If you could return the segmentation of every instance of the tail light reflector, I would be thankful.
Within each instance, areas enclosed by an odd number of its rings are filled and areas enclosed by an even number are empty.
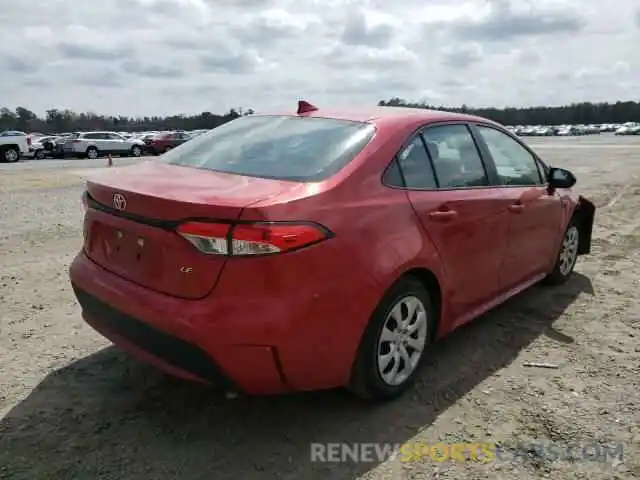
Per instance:
[[[228,237],[230,230],[230,225],[218,223],[192,222],[188,222],[178,226],[177,231],[180,235],[194,245],[197,249],[206,254],[228,255]]]
[[[177,232],[202,252],[206,254],[241,256],[261,255],[282,253],[303,248],[330,238],[333,234],[325,228],[317,224],[304,222],[299,223],[285,222],[260,222],[232,225],[219,223],[190,222],[179,225]]]
[[[27,142],[27,144],[29,147],[32,146],[32,138],[29,134],[26,138]]]

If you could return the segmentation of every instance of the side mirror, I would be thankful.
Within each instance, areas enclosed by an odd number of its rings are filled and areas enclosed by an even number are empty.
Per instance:
[[[563,189],[567,189],[573,187],[576,183],[576,178],[571,171],[565,169],[553,167],[549,169],[548,178],[548,183],[550,188],[555,189],[559,188]]]

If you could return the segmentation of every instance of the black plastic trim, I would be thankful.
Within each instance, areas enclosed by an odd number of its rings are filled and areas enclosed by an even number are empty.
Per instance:
[[[184,340],[157,329],[146,323],[113,308],[72,283],[74,292],[84,312],[99,326],[110,332],[122,337],[143,350],[165,361],[169,364],[184,371],[188,372],[214,385],[224,387],[233,387],[233,382],[223,373],[221,369],[208,354],[198,347]]]

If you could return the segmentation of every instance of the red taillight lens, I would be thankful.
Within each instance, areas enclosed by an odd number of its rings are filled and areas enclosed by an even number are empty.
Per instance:
[[[27,136],[27,145],[30,146],[32,145],[32,140],[31,136]]]
[[[331,233],[325,228],[313,223],[261,222],[231,225],[217,223],[189,222],[179,226],[177,231],[203,253],[236,256],[260,255],[282,253],[315,244],[331,237]]]
[[[324,231],[314,224],[284,223],[255,223],[253,224],[240,224],[233,227],[232,234],[233,255],[253,255],[281,253],[300,248],[325,240],[328,236]]]

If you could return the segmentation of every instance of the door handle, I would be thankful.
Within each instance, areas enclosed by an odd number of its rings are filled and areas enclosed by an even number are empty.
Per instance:
[[[446,221],[454,219],[457,215],[457,212],[453,210],[446,210],[442,211],[438,211],[430,212],[429,214],[429,218],[435,220],[442,221]]]
[[[509,211],[513,213],[520,213],[524,210],[524,206],[522,203],[518,202],[515,203],[509,206]]]

